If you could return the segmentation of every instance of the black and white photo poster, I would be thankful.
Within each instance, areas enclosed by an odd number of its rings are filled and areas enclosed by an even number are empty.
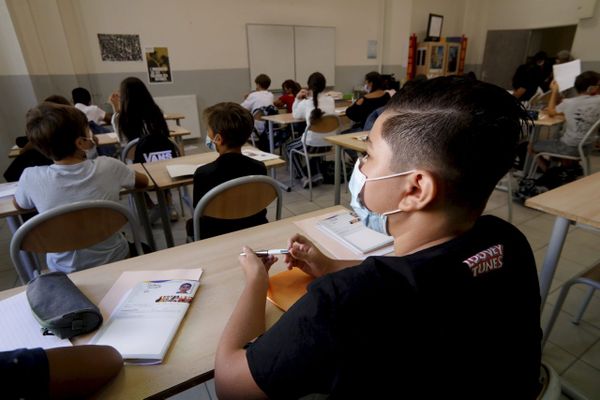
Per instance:
[[[172,76],[168,51],[168,47],[152,47],[150,48],[145,48],[145,57],[147,65],[149,83],[172,83]]]

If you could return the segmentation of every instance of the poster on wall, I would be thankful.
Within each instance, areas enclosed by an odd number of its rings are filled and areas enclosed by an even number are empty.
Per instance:
[[[172,83],[172,76],[167,47],[153,47],[144,49],[148,73],[149,83]]]
[[[98,38],[102,61],[142,61],[141,49],[139,35],[131,34],[98,34]]]

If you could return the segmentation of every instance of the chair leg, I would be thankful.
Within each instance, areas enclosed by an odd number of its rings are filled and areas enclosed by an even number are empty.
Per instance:
[[[305,152],[306,166],[308,175],[309,189],[309,201],[313,202],[312,201],[312,175],[310,165],[310,157]]]
[[[578,325],[593,296],[595,289],[594,287],[590,287],[585,299],[583,301],[575,318],[572,322],[573,324]]]
[[[555,323],[559,313],[565,300],[571,286],[578,282],[575,280],[571,280],[564,284],[560,291],[559,296],[553,310],[549,320],[546,325],[543,331],[543,337],[541,345],[542,350],[548,338]]]
[[[292,188],[294,184],[293,175],[294,169],[293,160],[294,154],[290,152],[288,157],[289,175],[289,185],[290,189]]]

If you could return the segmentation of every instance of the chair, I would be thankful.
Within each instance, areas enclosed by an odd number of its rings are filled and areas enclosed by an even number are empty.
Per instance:
[[[276,215],[276,220],[281,219],[282,199],[282,193],[277,181],[270,177],[259,175],[250,175],[231,180],[218,185],[203,196],[195,207],[193,216],[194,240],[200,240],[200,217],[204,216],[222,219],[240,219],[254,215],[264,209],[277,198]]]
[[[583,161],[582,164],[583,171],[585,176],[589,175],[591,169],[589,156],[588,156],[590,144],[586,144],[592,135],[596,134],[600,126],[600,121],[598,119],[586,133],[578,145],[578,156],[573,156],[555,153],[543,152],[536,154],[531,164],[528,177],[532,178],[535,173],[537,166],[537,159],[542,156],[558,158],[579,161]]]
[[[22,283],[25,284],[35,277],[39,272],[30,270],[23,265],[19,256],[21,250],[35,253],[64,252],[86,248],[105,240],[119,231],[124,225],[129,224],[138,254],[143,254],[135,219],[128,209],[113,201],[101,200],[87,200],[65,205],[49,210],[34,217],[23,224],[14,234],[10,246],[10,255]]]
[[[293,186],[293,181],[294,165],[291,159],[294,153],[304,157],[305,158],[308,175],[309,191],[310,201],[312,201],[312,172],[310,166],[310,159],[317,157],[323,157],[332,154],[332,150],[315,153],[309,153],[307,149],[306,140],[306,134],[304,134],[301,139],[302,143],[302,150],[294,149],[290,150],[290,185]],[[316,134],[320,134],[329,136],[338,134],[341,124],[339,117],[337,115],[329,114],[323,116],[307,126],[306,131],[310,131]],[[346,170],[343,167],[344,178],[344,182],[347,182]]]
[[[581,305],[579,310],[572,323],[578,325],[586,309],[594,294],[595,290],[600,289],[600,264],[598,264],[583,273],[572,278],[563,285],[561,289],[557,300],[549,320],[548,321],[544,330],[544,336],[542,342],[542,346],[544,346],[549,336],[560,311],[571,287],[576,284],[584,284],[589,286],[589,290]]]
[[[128,142],[126,146],[122,149],[121,156],[121,161],[122,161],[126,164],[132,164],[134,160],[136,148],[139,140],[139,137]]]

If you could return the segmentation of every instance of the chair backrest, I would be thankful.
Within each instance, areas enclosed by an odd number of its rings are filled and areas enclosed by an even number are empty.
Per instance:
[[[580,156],[584,156],[584,148],[586,147],[586,143],[592,135],[598,134],[598,130],[600,129],[600,119],[594,123],[582,138],[578,146]]]
[[[105,200],[88,200],[57,207],[35,216],[22,225],[13,236],[10,247],[10,255],[22,282],[26,283],[34,277],[34,271],[27,271],[21,262],[19,251],[26,251],[35,253],[64,252],[86,248],[103,241],[115,234],[125,225],[129,223],[131,229],[138,254],[143,254],[136,226],[135,219],[128,209],[116,202]]]
[[[124,163],[128,164],[133,163],[135,156],[136,147],[139,140],[139,137],[128,142],[126,146],[123,149],[121,153],[121,159]]]
[[[326,114],[320,118],[310,123],[307,129],[314,133],[327,134],[333,133],[338,131],[341,125],[340,120],[338,116],[334,114]]]
[[[200,240],[200,217],[204,216],[222,219],[239,219],[255,215],[264,209],[276,199],[277,200],[276,217],[277,221],[281,218],[282,198],[282,193],[278,183],[271,177],[260,175],[250,175],[231,180],[223,183],[212,189],[200,199],[195,208],[193,217],[194,235],[194,240]]]

